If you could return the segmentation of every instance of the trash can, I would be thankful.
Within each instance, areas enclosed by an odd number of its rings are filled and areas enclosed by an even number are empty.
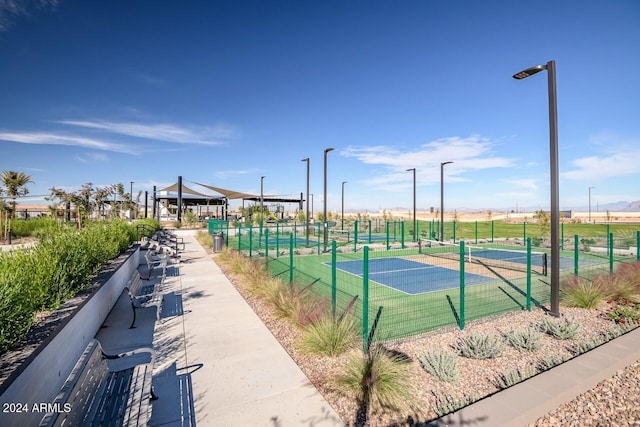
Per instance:
[[[218,232],[213,234],[213,251],[216,252],[220,252],[222,249],[224,245],[224,233],[222,232]]]

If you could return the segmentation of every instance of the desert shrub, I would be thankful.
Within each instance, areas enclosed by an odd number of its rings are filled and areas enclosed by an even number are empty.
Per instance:
[[[366,425],[366,420],[370,414],[387,409],[397,410],[410,405],[414,398],[410,390],[411,378],[406,361],[398,355],[386,350],[382,345],[374,345],[367,354],[354,354],[347,363],[344,370],[336,379],[338,387],[347,396],[357,396],[359,407],[359,421],[365,421],[362,425]]]
[[[497,376],[494,381],[494,385],[498,388],[502,390],[508,388],[525,380],[535,375],[537,372],[534,367],[529,366],[517,369]]]
[[[542,372],[552,368],[565,362],[567,359],[560,354],[548,354],[537,361],[536,365],[536,369],[540,372]]]
[[[588,281],[577,276],[572,276],[571,278],[563,282],[561,287],[562,291],[562,300],[567,306],[584,308],[589,309],[595,308],[603,302],[608,296],[607,287],[596,281]]]
[[[498,337],[488,334],[484,334],[468,333],[468,334],[461,336],[452,347],[461,356],[474,359],[484,359],[501,357],[502,351],[502,344]]]
[[[461,398],[440,392],[432,392],[435,398],[434,409],[438,417],[441,417],[445,415],[456,411],[478,400],[480,398],[474,393],[470,395],[465,395]]]
[[[510,330],[502,334],[503,335],[507,343],[511,346],[522,352],[527,351],[536,351],[542,347],[542,334],[534,328],[530,327],[518,330]]]
[[[123,221],[116,220],[91,223],[81,230],[61,226],[55,233],[48,233],[40,239],[37,245],[25,251],[16,251],[0,254],[0,353],[4,352],[21,341],[32,326],[35,313],[42,310],[54,310],[61,303],[92,284],[95,276],[105,263],[127,249],[135,239],[135,228]]]
[[[580,325],[568,318],[557,319],[553,319],[549,317],[543,317],[538,326],[541,331],[559,340],[573,339],[577,335]]]
[[[355,322],[349,317],[342,319],[336,319],[332,316],[325,316],[320,320],[305,327],[303,331],[298,345],[301,350],[307,353],[317,354],[331,356],[337,356],[354,347],[358,340]]]
[[[17,237],[38,237],[50,230],[54,230],[60,227],[54,218],[47,217],[40,218],[36,218],[24,220],[25,219],[17,219],[12,222],[12,234]]]
[[[457,357],[449,352],[437,350],[431,350],[419,356],[419,362],[423,369],[443,382],[456,383],[459,381],[459,373],[457,367]]]

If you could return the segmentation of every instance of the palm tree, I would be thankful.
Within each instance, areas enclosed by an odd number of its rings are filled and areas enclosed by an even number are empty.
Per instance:
[[[31,182],[31,177],[22,172],[8,171],[6,170],[2,172],[0,178],[4,190],[11,200],[11,207],[10,214],[8,218],[8,243],[11,244],[11,222],[15,215],[16,207],[16,198],[26,195],[29,192],[25,185]]]

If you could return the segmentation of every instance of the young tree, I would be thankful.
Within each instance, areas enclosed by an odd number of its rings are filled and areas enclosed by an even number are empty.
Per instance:
[[[538,222],[540,224],[540,228],[542,237],[550,235],[550,214],[541,209],[535,212],[534,217]]]
[[[32,183],[30,176],[22,172],[4,170],[0,177],[4,191],[10,199],[10,209],[7,222],[8,234],[8,241],[11,245],[11,224],[12,220],[15,216],[16,206],[16,198],[18,197],[25,196],[29,192],[26,186],[28,183]]]

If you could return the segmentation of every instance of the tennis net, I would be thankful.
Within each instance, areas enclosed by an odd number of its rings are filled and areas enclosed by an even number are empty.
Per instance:
[[[464,258],[466,262],[481,264],[488,267],[494,267],[525,272],[527,271],[527,250],[505,248],[485,247],[465,244],[464,249]],[[420,254],[460,261],[461,251],[460,244],[433,240],[422,239],[418,242]],[[531,252],[531,271],[543,275],[547,275],[547,254],[544,252]]]

